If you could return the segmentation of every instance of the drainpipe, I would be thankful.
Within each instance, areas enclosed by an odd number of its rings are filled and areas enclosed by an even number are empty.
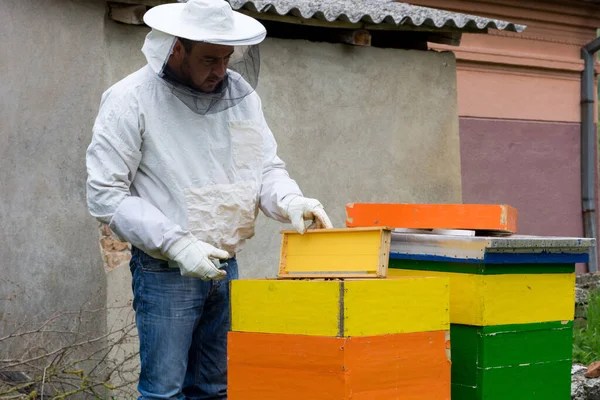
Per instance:
[[[581,128],[581,172],[582,194],[582,205],[584,228],[584,234],[586,238],[597,238],[596,225],[595,200],[595,177],[596,169],[594,153],[596,138],[594,122],[596,112],[594,105],[595,54],[600,48],[600,38],[598,38],[582,48],[581,54],[584,61],[584,70],[582,75],[581,104],[581,115],[582,119]],[[591,249],[588,267],[588,272],[598,272],[597,244]]]

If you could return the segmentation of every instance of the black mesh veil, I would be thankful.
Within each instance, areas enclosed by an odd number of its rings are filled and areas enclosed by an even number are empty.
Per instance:
[[[257,88],[260,65],[259,45],[239,46],[234,46],[234,52],[230,60],[225,77],[212,93],[207,93],[196,90],[181,82],[171,73],[166,69],[167,62],[177,38],[159,31],[152,30],[147,36],[142,50],[146,57],[151,68],[162,78],[169,87],[173,94],[193,111],[202,115],[218,113],[236,105],[253,92]]]

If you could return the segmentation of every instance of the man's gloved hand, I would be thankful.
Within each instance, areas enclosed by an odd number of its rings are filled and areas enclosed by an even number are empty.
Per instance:
[[[296,230],[302,234],[306,232],[305,220],[313,220],[313,223],[308,227],[314,229],[333,228],[332,224],[322,205],[318,200],[304,197],[297,195],[287,195],[278,205],[278,206],[284,216],[288,218]]]
[[[199,278],[203,280],[221,280],[226,276],[226,272],[218,268],[218,261],[213,261],[210,259],[226,259],[230,258],[229,253],[197,239],[192,234],[188,234],[175,242],[168,250],[166,255],[171,260],[177,262],[181,272],[181,275]]]

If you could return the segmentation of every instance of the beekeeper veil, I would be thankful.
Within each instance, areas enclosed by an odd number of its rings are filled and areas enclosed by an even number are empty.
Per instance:
[[[185,3],[160,5],[149,10],[144,16],[144,22],[153,29],[146,37],[142,50],[152,70],[164,79],[174,95],[196,113],[205,115],[220,112],[236,105],[256,89],[260,65],[258,45],[266,37],[266,31],[263,25],[253,18],[232,10],[230,4],[223,0],[190,0]],[[209,93],[190,87],[189,83],[180,80],[176,74],[168,68],[167,62],[178,39],[228,46],[233,46],[234,52],[231,57],[223,80]]]

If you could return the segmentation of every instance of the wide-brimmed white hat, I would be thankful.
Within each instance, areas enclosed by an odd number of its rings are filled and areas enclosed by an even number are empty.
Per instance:
[[[251,45],[257,44],[263,41],[266,35],[266,29],[261,23],[253,18],[232,10],[230,4],[223,0],[190,0],[185,3],[176,3],[160,5],[152,8],[144,14],[144,22],[153,29],[175,36],[195,41],[234,46]]]

